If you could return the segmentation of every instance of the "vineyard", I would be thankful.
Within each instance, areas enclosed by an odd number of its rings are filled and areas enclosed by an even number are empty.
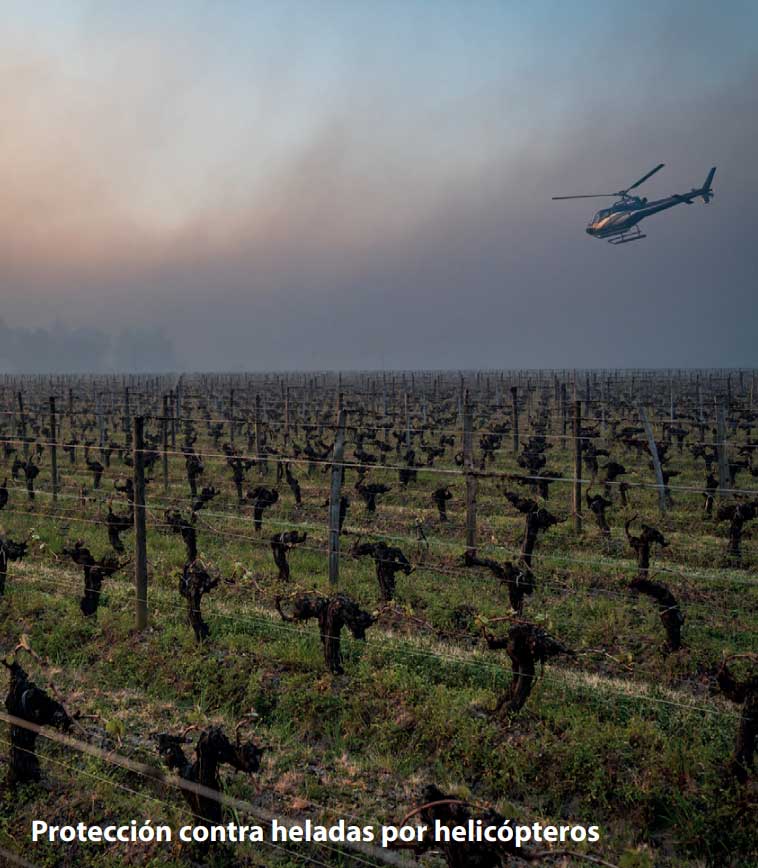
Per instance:
[[[617,866],[758,866],[758,789],[754,759],[758,723],[758,372],[702,371],[518,371],[0,378],[0,628],[5,676],[0,732],[0,851],[7,864],[41,866],[226,865]],[[399,823],[408,816],[453,824],[475,819],[600,827],[601,841],[530,842],[521,848],[463,842],[391,846],[346,841],[306,843],[30,843],[32,820],[59,825],[110,821],[177,825],[311,821],[314,825]]]

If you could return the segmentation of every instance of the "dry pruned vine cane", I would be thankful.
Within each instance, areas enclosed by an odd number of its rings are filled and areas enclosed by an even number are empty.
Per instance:
[[[4,659],[2,664],[9,670],[10,676],[9,690],[5,700],[6,711],[11,715],[41,726],[52,726],[66,733],[72,728],[72,720],[61,703],[53,699],[33,682],[15,658],[16,652],[22,648],[30,652],[29,646],[21,644],[15,649],[13,662],[9,663]],[[35,753],[37,733],[19,726],[10,725],[11,746],[7,778],[7,785],[13,789],[19,784],[39,781],[41,776],[39,761]]]
[[[340,635],[343,625],[347,627],[356,639],[365,640],[366,630],[377,621],[377,616],[364,611],[347,595],[339,593],[332,596],[328,596],[315,592],[303,592],[289,598],[292,608],[291,614],[285,614],[281,606],[283,599],[280,595],[275,598],[275,605],[282,619],[287,622],[301,622],[316,618],[318,622],[326,666],[334,674],[344,674]]]
[[[260,770],[260,762],[264,749],[251,742],[241,743],[237,728],[235,742],[231,742],[220,727],[213,726],[201,733],[195,748],[195,761],[189,761],[182,748],[188,730],[178,736],[162,733],[157,736],[159,753],[169,769],[176,772],[184,780],[201,785],[217,792],[222,791],[219,770],[224,763],[239,771],[252,774]],[[184,797],[200,824],[206,827],[222,824],[223,819],[223,807],[219,801],[189,790],[183,790]],[[207,841],[198,845],[201,852],[206,852],[211,843]]]
[[[511,660],[512,668],[512,680],[509,692],[500,699],[496,708],[496,712],[519,712],[531,693],[536,675],[536,662],[544,666],[546,659],[562,654],[575,656],[573,651],[552,637],[542,628],[530,623],[523,622],[514,624],[505,638],[495,638],[483,627],[483,634],[490,649],[505,649]]]
[[[739,681],[728,665],[731,661],[740,658],[747,658],[758,664],[758,654],[734,654],[726,657],[722,662],[717,673],[717,679],[720,689],[729,700],[743,706],[735,742],[735,751],[730,767],[732,773],[741,784],[745,784],[754,766],[754,758],[758,736],[758,674]]]

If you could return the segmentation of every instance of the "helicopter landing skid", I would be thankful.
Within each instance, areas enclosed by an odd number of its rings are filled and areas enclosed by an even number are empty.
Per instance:
[[[617,245],[643,239],[647,236],[641,232],[638,225],[635,225],[632,230],[607,239],[609,244]]]

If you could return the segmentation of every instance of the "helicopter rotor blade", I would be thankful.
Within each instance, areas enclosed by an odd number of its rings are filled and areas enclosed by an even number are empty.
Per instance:
[[[620,195],[624,195],[637,187],[656,173],[662,168],[663,168],[665,164],[659,164],[654,168],[629,187],[625,190],[621,191]]]
[[[612,197],[619,195],[616,193],[610,193],[608,194],[589,194],[569,196],[558,196],[550,197],[554,200],[562,200],[584,198]]]

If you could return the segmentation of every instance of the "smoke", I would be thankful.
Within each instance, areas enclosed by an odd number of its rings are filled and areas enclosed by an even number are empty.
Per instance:
[[[749,39],[751,4],[736,3],[714,16],[710,3],[670,2],[637,9],[598,3],[583,17],[556,3],[550,14],[512,12],[506,3],[495,23],[452,3],[437,17],[414,4],[412,29],[402,15],[349,18],[350,30],[336,12],[326,32],[304,14],[296,36],[256,19],[260,51],[216,36],[188,15],[176,30],[156,20],[153,32],[117,4],[78,46],[86,75],[64,74],[45,53],[10,49],[0,69],[6,135],[0,141],[0,182],[9,219],[0,238],[0,285],[8,321],[41,327],[0,352],[6,366],[71,364],[72,369],[272,369],[398,367],[748,366],[755,363],[754,279],[758,176],[753,153],[758,134],[758,64]],[[667,166],[640,191],[651,198],[699,186],[715,164],[715,202],[674,208],[643,223],[648,239],[616,248],[585,235],[584,226],[603,199],[553,203],[550,196],[621,189],[661,161]],[[46,347],[56,339],[51,316],[64,318],[69,351],[58,356]],[[429,34],[451,12],[455,37]]]

